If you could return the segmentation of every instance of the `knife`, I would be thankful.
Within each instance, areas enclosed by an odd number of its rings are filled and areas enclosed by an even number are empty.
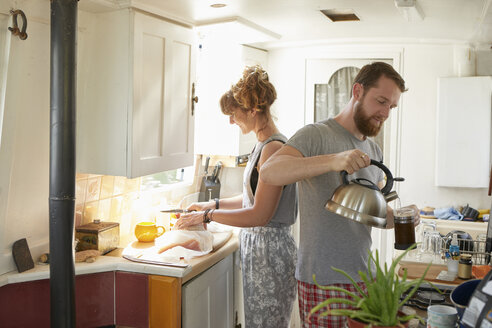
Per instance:
[[[168,210],[160,210],[160,212],[165,213],[187,213],[192,212],[192,211],[184,209],[172,209]]]

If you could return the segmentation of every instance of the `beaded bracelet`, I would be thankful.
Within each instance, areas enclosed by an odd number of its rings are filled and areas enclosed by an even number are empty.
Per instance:
[[[208,218],[208,214],[211,210],[212,209],[207,209],[204,211],[203,218],[203,223],[210,223],[211,221],[209,217]]]

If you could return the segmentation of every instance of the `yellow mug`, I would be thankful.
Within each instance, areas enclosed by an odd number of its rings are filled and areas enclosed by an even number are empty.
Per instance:
[[[135,235],[137,239],[141,242],[151,242],[155,240],[155,238],[156,238],[160,236],[165,232],[165,228],[161,226],[156,226],[155,222],[139,222],[135,227]],[[160,232],[159,229],[163,229]]]

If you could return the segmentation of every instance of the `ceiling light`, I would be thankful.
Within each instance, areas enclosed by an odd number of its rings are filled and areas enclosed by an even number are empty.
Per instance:
[[[226,6],[226,4],[221,3],[217,3],[215,4],[211,4],[210,7],[215,8],[222,8]]]
[[[417,2],[417,0],[395,0],[395,5],[399,11],[404,17],[407,21],[421,21],[423,20],[425,16],[421,8]]]

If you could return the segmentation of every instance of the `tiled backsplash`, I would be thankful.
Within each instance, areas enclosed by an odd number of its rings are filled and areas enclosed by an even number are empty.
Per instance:
[[[96,219],[106,222],[118,222],[120,226],[120,246],[125,246],[134,239],[133,230],[138,221],[151,221],[169,227],[169,217],[160,213],[159,209],[166,205],[178,205],[187,195],[194,196],[199,190],[204,171],[200,160],[202,156],[198,156],[196,162],[193,183],[181,183],[168,185],[164,188],[145,190],[141,187],[145,177],[130,179],[124,177],[86,174],[76,174],[76,194],[75,227],[89,223]],[[221,183],[221,197],[227,197],[235,195],[241,191],[241,179],[243,168],[230,167],[223,170],[220,175]]]
[[[75,222],[76,227],[89,223],[96,219],[106,222],[116,222],[120,223],[120,235],[121,245],[126,245],[133,237],[133,230],[136,223],[140,221],[152,221],[161,224],[166,224],[158,221],[162,219],[158,210],[160,205],[167,204],[174,204],[172,200],[179,200],[193,191],[193,185],[182,183],[169,188],[161,188],[153,190],[141,191],[142,178],[128,179],[124,177],[86,174],[77,174],[76,181],[76,199]]]

